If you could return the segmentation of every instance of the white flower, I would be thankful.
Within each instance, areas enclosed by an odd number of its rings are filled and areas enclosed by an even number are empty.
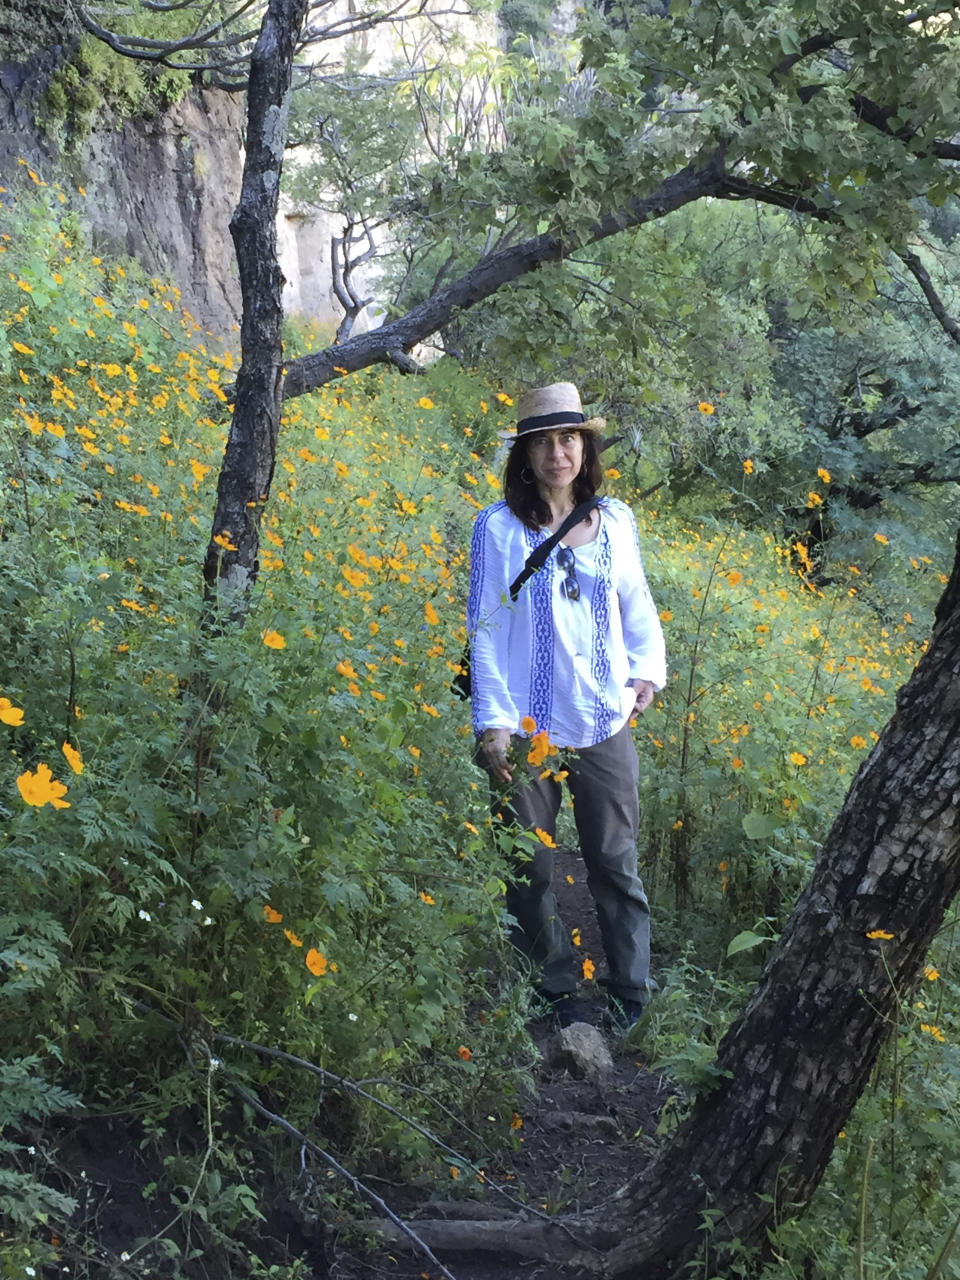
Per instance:
[[[348,1019],[352,1022],[358,1022],[358,1016],[354,1013],[348,1013]]]
[[[138,913],[139,918],[144,921],[149,922],[152,920],[151,914],[143,909],[140,909]]]
[[[24,1271],[27,1276],[32,1277],[36,1275],[36,1272],[34,1268],[30,1266],[25,1266]]]
[[[191,905],[195,910],[200,911],[203,909],[202,904],[198,899],[194,898],[191,903]]]
[[[203,919],[202,924],[204,926],[209,926],[214,923],[213,918],[209,916],[207,916]]]
[[[123,1251],[120,1256],[121,1261],[129,1261],[130,1255],[127,1251]]]

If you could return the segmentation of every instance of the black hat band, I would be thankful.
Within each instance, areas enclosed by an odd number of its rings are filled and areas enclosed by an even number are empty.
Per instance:
[[[579,425],[586,421],[585,415],[581,412],[569,410],[527,418],[518,422],[517,429],[518,434],[565,425]]]

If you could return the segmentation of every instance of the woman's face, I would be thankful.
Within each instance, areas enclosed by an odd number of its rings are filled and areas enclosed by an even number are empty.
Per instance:
[[[584,454],[582,433],[574,428],[558,428],[538,432],[531,436],[527,443],[528,462],[540,488],[550,490],[564,489],[572,485],[582,466]]]

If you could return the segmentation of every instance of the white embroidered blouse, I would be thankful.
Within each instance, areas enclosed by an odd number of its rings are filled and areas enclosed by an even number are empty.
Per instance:
[[[600,521],[596,538],[573,549],[573,571],[580,589],[579,600],[569,600],[562,587],[569,573],[556,562],[563,541],[551,553],[542,569],[527,580],[514,604],[509,599],[509,584],[517,577],[531,551],[549,535],[526,528],[501,501],[478,514],[473,530],[467,623],[470,641],[471,691],[474,730],[479,734],[488,728],[506,728],[519,734],[523,717],[530,716],[556,745],[578,748],[604,741],[620,730],[629,718],[636,696],[626,681],[641,678],[662,689],[666,679],[665,649],[659,618],[644,575],[635,520],[629,507],[618,499],[604,498],[599,507]]]

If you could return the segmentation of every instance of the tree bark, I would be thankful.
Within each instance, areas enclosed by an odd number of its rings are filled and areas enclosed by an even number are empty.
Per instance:
[[[270,0],[250,63],[244,167],[240,199],[229,226],[236,250],[242,295],[241,364],[235,387],[235,408],[218,483],[216,512],[203,570],[208,603],[217,599],[235,615],[244,612],[244,597],[258,570],[260,510],[268,498],[273,476],[282,400],[282,275],[278,261],[276,226],[282,164],[286,139],[294,53],[310,0]]]
[[[960,884],[960,535],[953,572],[938,609],[929,648],[897,698],[896,712],[858,773],[818,858],[810,884],[801,897],[745,1009],[720,1045],[717,1062],[722,1082],[703,1098],[660,1156],[601,1212],[547,1224],[528,1222],[486,1237],[475,1222],[455,1224],[416,1223],[418,1236],[439,1248],[498,1248],[563,1264],[572,1260],[604,1276],[621,1280],[680,1280],[705,1249],[704,1274],[716,1274],[730,1240],[761,1246],[770,1225],[802,1212],[819,1184],[837,1137],[870,1076],[881,1048],[897,1025],[899,1005],[921,981],[926,953]],[[709,1231],[702,1230],[708,1211],[715,1220]]]

